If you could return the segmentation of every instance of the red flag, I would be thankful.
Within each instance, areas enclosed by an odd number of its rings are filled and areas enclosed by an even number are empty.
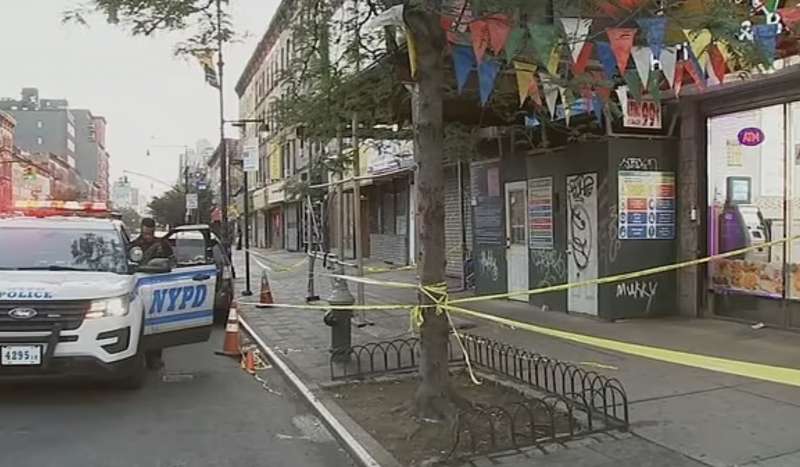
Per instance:
[[[705,89],[705,84],[699,72],[692,62],[688,60],[680,60],[676,66],[676,73],[674,85],[675,96],[679,95],[683,85],[683,79],[684,73],[688,73],[696,85],[701,89]]]
[[[598,3],[598,6],[603,13],[608,16],[615,18],[619,17],[624,12],[618,8],[610,2],[606,1]]]
[[[612,50],[615,56],[619,70],[621,75],[624,76],[631,53],[635,35],[637,31],[635,28],[607,28],[606,30]]]
[[[722,53],[719,49],[716,44],[711,44],[707,50],[709,58],[714,74],[721,84],[723,83],[726,70],[726,66],[724,57]]]
[[[593,48],[593,42],[587,42],[584,46],[579,55],[576,62],[572,66],[573,70],[576,75],[582,74],[585,70],[588,64],[592,54]]]
[[[781,19],[786,26],[791,29],[800,21],[800,7],[792,7],[782,8],[777,10],[779,14]]]
[[[481,63],[490,42],[490,36],[488,22],[484,20],[477,20],[470,23],[469,27],[472,35],[472,42],[478,64]]]
[[[454,30],[456,19],[451,16],[444,15],[440,17],[440,24],[442,28],[446,31],[447,37],[448,42],[455,44],[463,42],[463,37],[461,37],[458,31]]]
[[[498,55],[504,48],[508,39],[511,29],[511,25],[507,16],[503,15],[494,15],[487,18],[488,30],[491,48]]]

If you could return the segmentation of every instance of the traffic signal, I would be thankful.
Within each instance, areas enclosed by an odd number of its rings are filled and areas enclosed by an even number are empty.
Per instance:
[[[29,166],[24,168],[23,178],[28,181],[30,181],[35,180],[37,175],[35,171],[34,167]]]

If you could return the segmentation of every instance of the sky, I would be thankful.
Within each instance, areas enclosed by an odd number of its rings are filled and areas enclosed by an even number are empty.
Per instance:
[[[173,145],[194,147],[197,139],[208,139],[215,147],[219,139],[217,90],[205,84],[203,72],[196,61],[172,56],[174,45],[186,36],[180,33],[160,34],[155,37],[134,37],[121,28],[106,24],[100,16],[92,17],[89,27],[61,23],[61,12],[86,0],[0,0],[2,21],[0,28],[0,97],[18,98],[22,87],[38,87],[41,98],[66,98],[73,108],[88,108],[96,115],[103,115],[108,122],[106,143],[110,156],[112,182],[129,169],[172,184],[177,178],[179,156],[184,149],[157,147]],[[238,100],[234,87],[249,58],[267,27],[280,0],[230,0],[235,28],[246,37],[239,43],[228,44],[225,49],[225,115],[229,120],[238,116]],[[128,175],[130,179],[148,198],[163,191],[167,187],[140,176]],[[238,129],[227,128],[228,136],[237,136]]]

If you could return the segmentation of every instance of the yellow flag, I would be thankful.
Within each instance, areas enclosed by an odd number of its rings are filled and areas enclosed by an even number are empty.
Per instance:
[[[723,56],[726,63],[729,63],[732,55],[731,47],[725,40],[719,39],[716,43],[717,47]]]
[[[689,39],[690,46],[692,51],[703,69],[708,61],[707,47],[711,44],[712,39],[711,33],[707,28],[696,32],[685,28],[684,32]]]
[[[531,86],[534,82],[534,74],[537,70],[537,66],[529,63],[514,61],[518,86],[519,90],[520,104],[522,107],[530,94],[530,90]]]
[[[560,46],[555,46],[551,51],[548,62],[547,67],[548,72],[552,75],[557,75],[558,69],[560,62]]]
[[[412,35],[408,32],[406,32],[407,44],[409,56],[410,68],[412,78],[416,77],[417,68],[418,60],[417,49],[415,41]]]

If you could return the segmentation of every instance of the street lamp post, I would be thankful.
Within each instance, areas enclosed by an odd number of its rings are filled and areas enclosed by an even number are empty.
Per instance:
[[[242,293],[243,296],[252,296],[250,284],[250,223],[249,190],[249,180],[247,167],[244,167],[244,161],[242,161],[243,165],[244,217],[244,238],[245,260],[245,289]],[[252,123],[259,124],[259,136],[262,137],[270,130],[266,123],[263,119],[240,119],[242,120],[225,121],[237,127],[242,128],[248,123]]]

